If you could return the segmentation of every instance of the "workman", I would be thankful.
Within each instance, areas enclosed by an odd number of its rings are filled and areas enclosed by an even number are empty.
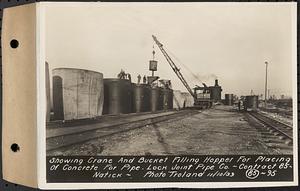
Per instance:
[[[127,77],[128,79],[131,83],[131,76],[128,72]]]

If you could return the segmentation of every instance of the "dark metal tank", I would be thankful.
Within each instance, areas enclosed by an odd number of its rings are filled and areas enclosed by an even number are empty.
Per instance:
[[[117,114],[124,113],[122,114],[131,113],[132,111],[132,85],[130,81],[125,79],[120,79],[110,78],[108,79],[104,79],[104,97],[103,114]]]
[[[150,100],[150,111],[154,112],[155,111],[162,110],[163,108],[163,99],[162,88],[158,87],[153,87],[152,89],[151,87]]]
[[[168,88],[164,88],[162,89],[163,103],[163,110],[173,109],[173,90]]]
[[[168,109],[173,109],[173,96],[174,98],[173,90],[171,89],[169,90],[168,103]]]
[[[233,94],[225,94],[225,105],[233,105]]]
[[[252,95],[250,96],[246,96],[245,101],[245,107],[246,111],[247,109],[252,110],[257,110],[258,106],[258,96],[256,95]]]
[[[150,100],[151,88],[149,85],[145,84],[132,84],[133,90],[133,106],[132,108],[134,113],[150,111]]]
[[[210,99],[214,101],[214,102],[221,101],[221,96],[222,88],[223,87],[219,86],[217,78],[215,81],[215,85],[213,86],[211,86],[209,87],[210,91]]]
[[[63,79],[59,76],[53,76],[53,103],[54,119],[59,120],[64,120],[64,112],[63,95]]]

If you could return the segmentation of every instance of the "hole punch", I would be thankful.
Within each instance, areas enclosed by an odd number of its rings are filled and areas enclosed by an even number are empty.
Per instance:
[[[10,46],[13,48],[17,48],[19,46],[19,42],[15,39],[14,39],[10,41]]]
[[[13,152],[17,152],[20,151],[20,148],[18,144],[14,143],[11,145],[11,149]]]

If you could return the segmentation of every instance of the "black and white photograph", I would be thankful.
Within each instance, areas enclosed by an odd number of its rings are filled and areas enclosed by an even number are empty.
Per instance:
[[[195,162],[196,167],[183,166],[178,170],[203,170],[204,175],[212,167],[199,166],[196,160],[198,155],[216,166],[225,162],[240,161],[273,162],[278,169],[282,162],[291,174],[281,174],[277,180],[293,181],[293,162],[297,149],[297,94],[295,30],[295,3],[197,3],[46,3],[43,9],[43,17],[46,101],[46,153],[48,165],[65,163],[65,159],[71,157],[76,161],[62,170],[64,181],[68,182],[66,171],[77,169],[76,157],[85,157],[88,163],[100,157],[110,157],[125,156],[119,160],[130,160],[131,156],[139,157],[135,162],[145,162],[152,157],[167,161],[173,164]],[[243,166],[238,168],[244,170],[254,170],[247,174],[248,181],[254,181],[257,176],[265,176],[265,181],[273,181],[272,176],[281,171],[270,166],[265,173],[264,168]],[[167,166],[157,166],[141,177],[147,178],[159,176],[158,172],[169,170]],[[227,178],[235,175],[227,169],[222,175],[207,175],[212,177],[219,176],[216,181],[235,181]],[[90,182],[101,182],[101,178],[93,179],[98,176],[111,179],[114,175],[96,173],[91,176]],[[173,177],[189,178],[186,174],[177,175],[166,171],[166,183]],[[141,181],[131,174],[129,181]],[[129,172],[137,170],[128,166]],[[192,172],[193,182],[197,182]]]
[[[125,5],[92,7],[88,6],[78,7],[52,7],[46,9],[46,57],[48,77],[48,90],[47,97],[50,106],[47,115],[47,155],[121,155],[226,154],[292,154],[293,142],[293,110],[291,38],[290,7],[278,6],[227,6],[204,6],[199,3],[193,6],[177,4]]]

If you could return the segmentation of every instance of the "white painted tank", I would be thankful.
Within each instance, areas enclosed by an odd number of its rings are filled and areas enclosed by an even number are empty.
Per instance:
[[[184,97],[185,103],[184,102],[185,107],[193,107],[194,105],[194,99],[192,95],[186,92],[182,92],[182,96]]]
[[[102,115],[104,97],[103,74],[97,72],[86,70],[81,69],[65,68],[57,68],[52,70],[53,82],[53,100],[54,120],[70,120],[75,119],[90,118]]]
[[[182,92],[179,90],[173,90],[173,108],[175,109],[179,109],[187,107],[192,107],[194,104],[194,99],[190,94],[186,92]]]
[[[175,109],[179,109],[183,108],[184,101],[184,97],[182,95],[180,90],[173,90],[173,108]]]

